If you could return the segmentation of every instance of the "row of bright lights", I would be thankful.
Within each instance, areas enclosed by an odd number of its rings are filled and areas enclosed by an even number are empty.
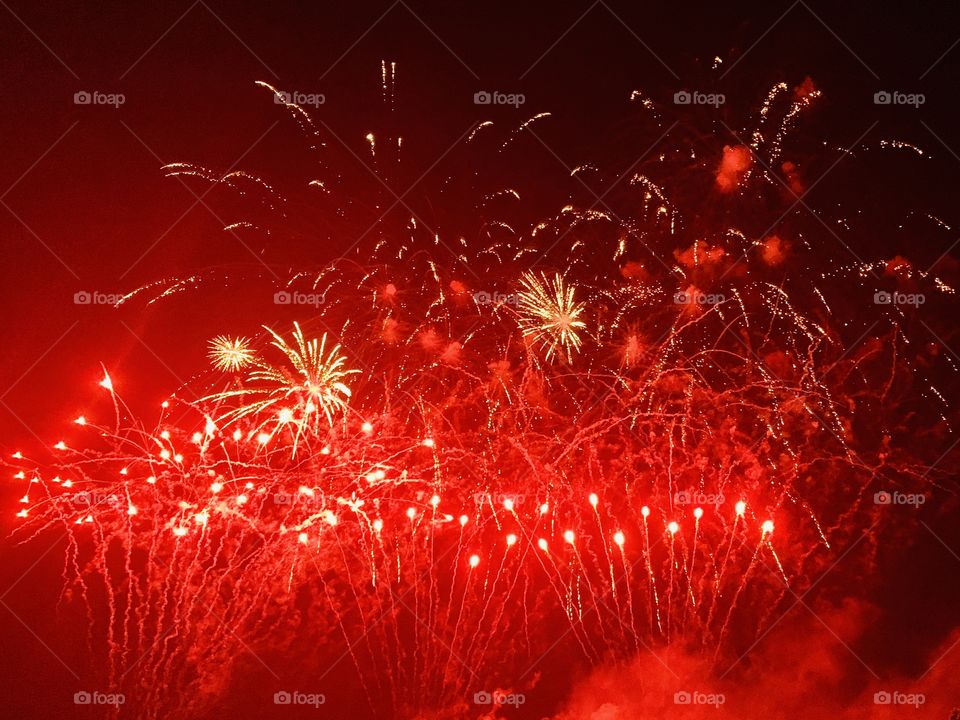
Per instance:
[[[385,478],[385,473],[381,468],[366,475],[366,480],[371,483]],[[764,535],[772,534],[774,527],[772,520],[765,520],[761,526]],[[675,535],[681,528],[676,521],[670,521],[665,528],[671,535]],[[738,501],[735,506],[736,516],[743,517],[746,511],[746,502]],[[217,494],[223,490],[223,483],[216,481],[210,484],[210,493]],[[507,497],[503,502],[504,509],[514,514],[515,502]],[[328,510],[325,517],[327,524],[337,525],[337,516]],[[595,509],[599,503],[599,497],[594,493],[590,493],[588,500]],[[615,543],[621,546],[625,543],[623,532],[617,532],[614,536]],[[315,494],[312,489],[300,486],[298,493],[311,497]],[[236,504],[241,505],[248,503],[248,496],[243,493],[236,497]],[[698,521],[703,517],[704,512],[702,508],[698,507],[693,510],[693,517]],[[406,512],[408,518],[413,521],[417,516],[417,510],[413,507],[409,507]],[[442,500],[437,494],[430,499],[430,504],[435,510]],[[640,510],[645,522],[651,512],[648,506],[644,505]],[[574,540],[574,532],[569,530],[564,533],[565,540],[572,544]],[[373,526],[378,533],[383,527],[382,520],[376,519]],[[461,526],[465,526],[469,520],[468,515],[460,515],[459,520]],[[543,503],[539,509],[541,514],[549,513],[549,504]],[[179,527],[174,529],[175,534],[182,536],[186,534],[186,530]],[[128,515],[137,515],[137,508],[132,505],[128,508]],[[155,484],[157,480],[154,475],[145,479],[148,484]],[[66,488],[72,487],[73,483],[69,479],[61,483]],[[26,517],[28,512],[24,509],[17,513],[17,517]],[[25,479],[25,473],[21,470],[14,477],[20,479]],[[251,491],[254,487],[253,482],[247,482],[245,488]],[[25,495],[19,501],[25,504],[29,502],[29,496]],[[513,545],[516,537],[511,535],[508,539],[508,545]],[[126,475],[128,471],[124,467],[119,474]],[[60,483],[60,477],[55,477],[52,482]],[[540,546],[545,547],[546,541],[541,539]],[[23,456],[19,452],[14,454],[15,458]],[[301,543],[305,534],[301,533]],[[31,482],[38,482],[35,477]],[[512,543],[509,538],[515,538]]]
[[[379,469],[366,475],[366,480],[371,483],[385,478],[385,472]],[[774,528],[772,520],[765,520],[761,526],[764,536],[771,534]],[[737,517],[745,516],[746,504],[743,500],[736,502],[735,509]],[[679,531],[679,525],[675,520],[667,523],[667,531],[673,536]],[[621,547],[626,543],[624,533],[617,531],[613,537],[614,542]],[[107,373],[99,385],[112,392],[114,387]],[[564,532],[564,540],[569,544],[575,544],[575,535],[571,529]],[[514,501],[507,497],[503,502],[504,510],[514,512]],[[272,437],[266,433],[258,433],[257,440],[259,444],[266,444]],[[172,530],[176,536],[185,536],[189,529],[179,525]],[[592,492],[588,497],[589,502],[595,509],[599,503],[599,496]],[[366,434],[372,433],[374,428],[370,422],[364,422],[360,429]],[[333,525],[337,523],[336,515],[328,511],[325,518],[328,524]],[[215,495],[224,487],[220,482],[215,482],[209,487]],[[420,443],[427,448],[435,448],[435,441],[428,437]],[[205,429],[208,437],[217,429],[209,419]],[[692,512],[698,522],[705,512],[698,506]],[[292,420],[292,411],[280,410],[280,418],[283,422],[285,412],[287,421]],[[170,451],[164,448],[159,453],[160,459],[167,460],[171,457]],[[237,504],[242,505],[249,499],[244,493],[236,497]],[[86,417],[82,415],[73,420],[78,425],[87,425]],[[645,522],[650,513],[649,506],[642,506],[641,512]],[[431,499],[431,504],[435,509],[440,503],[440,496],[434,495]],[[407,509],[407,515],[412,521],[416,516],[416,510],[412,507]],[[516,535],[507,535],[507,546],[516,544]],[[204,436],[198,432],[193,435],[193,442],[200,444]],[[543,550],[547,550],[547,541],[540,537],[537,545]],[[377,519],[374,523],[374,529],[378,532],[383,528],[382,520]],[[471,568],[479,564],[479,556],[473,555],[470,559]],[[54,445],[54,449],[67,450],[66,445],[62,440]],[[241,430],[235,430],[231,436],[238,442],[242,437]],[[301,532],[298,537],[300,543],[307,543],[308,535]],[[540,506],[541,515],[549,512],[549,505],[545,503]],[[170,433],[164,429],[159,436],[166,441],[170,438]],[[206,515],[202,513],[197,515],[198,522],[205,525]],[[128,509],[128,515],[137,515],[137,508],[131,505]],[[461,527],[467,524],[468,517],[464,514],[460,518]],[[177,454],[172,456],[177,463],[181,463],[184,456]],[[27,509],[22,509],[16,516],[27,517]],[[146,479],[148,483],[155,484],[156,478],[152,476]],[[321,453],[329,455],[329,448],[324,447]],[[73,484],[68,480],[63,483],[64,487],[69,487]],[[29,502],[28,496],[24,496],[20,502]],[[88,517],[81,521],[92,522],[92,517]],[[18,451],[13,457],[23,457]],[[252,489],[252,483],[247,483],[247,489]],[[164,401],[161,406],[167,407],[168,403]],[[127,474],[125,467],[120,474]],[[23,477],[22,471],[16,476]],[[308,488],[300,488],[303,493]]]

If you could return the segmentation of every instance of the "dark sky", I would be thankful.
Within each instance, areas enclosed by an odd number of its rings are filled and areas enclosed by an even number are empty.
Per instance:
[[[810,75],[826,96],[814,121],[837,143],[851,142],[875,120],[874,138],[902,138],[932,153],[928,175],[898,177],[876,195],[903,197],[957,227],[960,125],[957,121],[960,20],[954,3],[900,4],[813,2],[648,3],[644,2],[381,3],[197,2],[34,2],[0,1],[0,139],[4,151],[0,171],[0,301],[6,326],[0,368],[0,447],[4,452],[59,439],[58,432],[96,396],[103,362],[131,401],[148,406],[172,391],[204,361],[202,343],[236,307],[228,298],[206,306],[175,301],[164,311],[77,305],[75,292],[124,293],[150,281],[209,268],[302,262],[303,247],[243,245],[220,229],[229,216],[211,198],[198,201],[206,187],[163,177],[162,163],[187,160],[222,169],[238,166],[268,177],[303,177],[310,172],[295,125],[255,80],[289,90],[326,96],[317,116],[358,152],[364,150],[364,135],[384,120],[379,77],[381,59],[398,63],[397,116],[405,123],[407,176],[416,178],[482,115],[472,98],[481,89],[525,94],[523,109],[495,108],[490,114],[518,120],[548,110],[584,140],[563,146],[566,163],[583,159],[597,134],[622,132],[630,91],[638,89],[666,104],[678,89],[700,87],[727,94],[729,112],[744,119],[776,80],[795,85]],[[4,618],[19,653],[3,668],[9,681],[40,698],[47,685],[36,676],[65,672],[11,617]],[[17,587],[18,608],[56,582],[56,561]],[[926,95],[922,108],[876,106],[872,96],[881,89]],[[931,589],[952,558],[939,556],[914,566],[916,587]],[[120,107],[75,104],[76,92],[122,93]],[[313,248],[318,263],[353,240],[326,239]],[[936,634],[949,625],[949,607],[929,609]],[[29,620],[47,628],[53,600],[46,598]],[[909,249],[932,260],[950,247],[918,244]],[[709,69],[717,55],[730,71],[720,82]],[[0,499],[10,508],[20,487],[5,487]],[[864,238],[864,247],[895,249],[883,239]],[[13,560],[13,578],[33,560]],[[832,203],[830,196],[811,197],[812,205]],[[342,172],[366,173],[359,165]]]

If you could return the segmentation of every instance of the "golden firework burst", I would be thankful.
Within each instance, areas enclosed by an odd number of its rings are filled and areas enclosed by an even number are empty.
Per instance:
[[[231,338],[225,335],[219,335],[208,342],[208,357],[215,368],[224,372],[236,372],[252,364],[256,356],[250,345],[249,339],[245,337],[239,337]]]
[[[270,344],[281,352],[286,362],[275,364],[254,355],[250,361],[253,366],[242,381],[242,387],[214,394],[205,399],[230,402],[239,398],[241,404],[228,410],[218,418],[218,422],[231,423],[246,417],[257,420],[256,429],[277,432],[289,426],[295,436],[294,449],[301,437],[310,430],[318,431],[321,417],[331,426],[335,419],[346,407],[351,391],[344,381],[350,375],[360,371],[344,367],[347,361],[338,344],[327,349],[327,336],[306,340],[298,323],[294,323],[292,343],[268,327],[263,327],[274,338]]]
[[[556,273],[549,279],[545,274],[539,276],[529,271],[520,278],[521,290],[517,295],[517,310],[518,320],[523,336],[531,338],[535,345],[545,349],[545,359],[549,362],[556,356],[565,356],[568,362],[572,362],[573,353],[578,352],[582,341],[579,333],[587,326],[581,318],[585,306],[576,299],[575,286],[566,282],[562,275]]]

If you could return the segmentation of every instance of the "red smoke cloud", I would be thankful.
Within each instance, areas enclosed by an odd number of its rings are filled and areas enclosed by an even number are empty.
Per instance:
[[[877,720],[900,718],[951,720],[955,708],[960,706],[960,644],[960,629],[954,631],[928,657],[926,674],[914,678],[887,672],[858,648],[858,642],[878,616],[874,608],[850,601],[844,607],[825,610],[816,608],[817,618],[800,604],[741,660],[734,657],[714,661],[712,653],[692,653],[679,646],[655,647],[627,665],[600,667],[574,689],[564,709],[551,720],[665,720],[699,718],[718,720]]]
[[[753,161],[750,149],[745,146],[724,146],[722,159],[716,174],[716,185],[721,192],[728,193],[736,190],[742,177],[751,166]]]

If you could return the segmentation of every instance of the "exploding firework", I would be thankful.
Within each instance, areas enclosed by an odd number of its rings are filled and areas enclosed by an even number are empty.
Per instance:
[[[783,154],[786,132],[817,92],[777,86],[763,104],[750,145],[713,149],[723,158],[685,166],[676,185],[707,176],[719,196],[733,195],[757,230],[689,225],[666,187],[689,148],[662,153],[666,179],[654,183],[654,168],[633,174],[622,207],[596,210],[592,201],[541,214],[524,229],[486,218],[478,244],[427,226],[411,209],[399,229],[385,216],[355,256],[291,275],[284,289],[304,287],[326,300],[292,329],[270,324],[263,341],[220,335],[208,345],[212,372],[191,386],[199,401],[167,400],[156,423],[145,425],[129,414],[108,375],[102,384],[115,409],[113,423],[78,418],[80,440],[53,446],[61,459],[51,468],[16,457],[17,473],[29,485],[20,510],[24,538],[66,527],[70,539],[66,580],[85,603],[105,612],[108,687],[124,687],[139,717],[193,717],[217,700],[240,656],[291,656],[321,674],[338,657],[348,657],[367,702],[377,716],[449,710],[455,717],[478,689],[534,684],[528,670],[558,642],[569,643],[590,663],[680,641],[716,657],[738,652],[769,625],[774,612],[832,559],[832,547],[877,526],[878,518],[863,500],[879,488],[930,483],[923,460],[897,442],[914,428],[886,429],[906,388],[938,394],[918,369],[898,361],[906,341],[898,326],[855,347],[848,346],[830,292],[871,294],[882,264],[824,264],[797,227],[761,228],[770,213],[765,195],[781,181],[769,165]],[[247,173],[222,174],[179,163],[167,169],[229,187],[255,185],[282,225],[285,202],[273,186]],[[153,285],[151,302],[203,283],[200,277]],[[521,194],[503,187],[477,193],[484,209]],[[945,279],[906,270],[910,279],[952,295]],[[286,104],[311,139],[318,135],[308,113]],[[502,150],[544,117],[540,114],[496,146]],[[384,154],[400,143],[370,141],[369,151]],[[770,128],[777,102],[784,104],[780,127]],[[484,122],[466,140],[474,144],[490,127]],[[916,416],[912,422],[934,426],[945,419]]]
[[[573,354],[579,351],[582,342],[579,333],[586,325],[580,317],[584,309],[583,305],[575,300],[575,288],[558,275],[550,279],[538,277],[531,273],[526,273],[520,279],[521,290],[518,294],[518,306],[519,322],[523,336],[532,338],[534,343],[545,349],[545,358],[548,362],[556,356],[565,356],[568,362],[572,362]]]
[[[231,338],[222,335],[210,340],[208,356],[218,370],[230,372],[235,372],[250,365],[254,358],[248,339],[244,337]]]
[[[271,435],[293,427],[293,453],[302,437],[316,435],[316,423],[325,422],[332,425],[335,417],[345,411],[351,390],[343,381],[359,371],[345,368],[346,361],[338,345],[326,350],[328,336],[306,340],[299,325],[294,323],[292,344],[271,329],[265,328],[274,340],[270,343],[288,363],[281,365],[271,364],[253,353],[246,345],[238,352],[236,344],[230,346],[230,369],[244,365],[252,366],[241,387],[222,391],[203,398],[202,402],[217,405],[237,400],[237,406],[219,413],[217,419],[219,425],[229,425],[250,417],[258,420],[251,431],[265,442]],[[215,366],[223,370],[224,353],[219,347],[212,359]],[[214,339],[212,345],[222,344],[222,340]],[[236,359],[242,356],[242,365]]]

